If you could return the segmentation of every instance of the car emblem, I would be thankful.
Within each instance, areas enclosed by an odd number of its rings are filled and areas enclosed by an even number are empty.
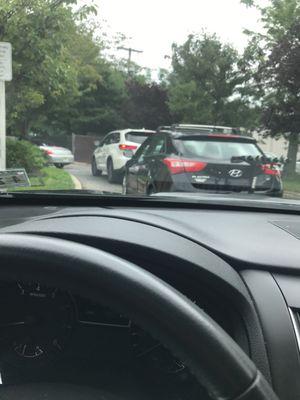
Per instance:
[[[233,169],[228,172],[228,173],[231,177],[236,178],[238,178],[242,176],[243,175],[243,171],[238,169]]]

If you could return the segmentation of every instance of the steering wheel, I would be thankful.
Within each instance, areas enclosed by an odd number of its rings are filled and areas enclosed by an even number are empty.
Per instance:
[[[175,289],[152,274],[129,262],[103,251],[84,245],[65,240],[22,234],[0,234],[0,280],[33,281],[66,290],[107,305],[125,314],[160,341],[189,368],[201,385],[206,388],[212,399],[225,400],[278,400],[270,386],[254,364],[235,342],[204,312]],[[0,397],[10,399],[24,399],[24,388],[16,386],[3,388]],[[34,394],[44,389],[32,384],[31,400],[37,399]],[[51,389],[45,398],[51,400]],[[89,397],[87,392],[84,399],[105,397]],[[54,398],[58,399],[56,390]],[[69,398],[65,394],[64,399]]]

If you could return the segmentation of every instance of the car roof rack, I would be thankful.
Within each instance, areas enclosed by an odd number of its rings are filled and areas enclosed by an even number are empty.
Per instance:
[[[242,129],[240,128],[224,126],[212,125],[206,125],[186,124],[174,124],[171,126],[171,130],[175,131],[179,131],[183,133],[194,133],[192,132],[199,133],[204,133],[202,134],[209,133],[231,134],[241,135],[242,133]]]
[[[211,135],[209,134],[221,135],[251,137],[253,136],[244,129],[245,128],[223,126],[213,125],[207,125],[185,124],[174,124],[170,126],[160,126],[156,129],[158,133],[163,131],[172,133],[177,133],[191,135],[196,134]]]
[[[158,133],[162,131],[171,131],[172,129],[172,127],[170,126],[159,126],[156,130],[157,134]]]

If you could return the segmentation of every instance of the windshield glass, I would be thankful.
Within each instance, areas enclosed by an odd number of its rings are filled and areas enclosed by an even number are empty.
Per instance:
[[[126,134],[126,140],[132,142],[136,143],[141,144],[151,135],[151,132],[147,133],[148,132],[143,133],[137,132],[131,132]]]
[[[70,191],[76,197],[75,189],[98,195],[147,196],[166,196],[200,199],[204,196],[233,198],[238,191],[240,200],[252,198],[270,201],[289,198],[300,202],[300,124],[298,115],[300,86],[299,64],[300,44],[300,12],[298,0],[190,0],[186,2],[166,0],[145,10],[138,0],[27,0],[0,0],[0,191],[48,191]],[[150,30],[145,18],[155,26]]]

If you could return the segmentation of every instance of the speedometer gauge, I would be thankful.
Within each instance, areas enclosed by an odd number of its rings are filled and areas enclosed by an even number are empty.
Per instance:
[[[0,299],[1,315],[0,324],[0,342],[1,360],[10,364],[20,367],[38,367],[56,358],[64,349],[69,339],[73,326],[75,318],[75,311],[72,299],[68,294],[57,289],[43,286],[38,283],[23,284],[22,282],[15,284],[11,284],[1,288]]]

